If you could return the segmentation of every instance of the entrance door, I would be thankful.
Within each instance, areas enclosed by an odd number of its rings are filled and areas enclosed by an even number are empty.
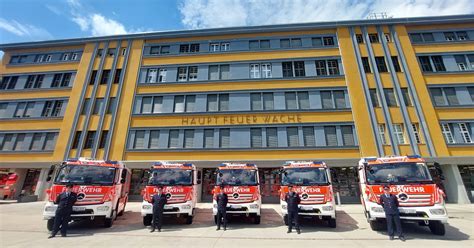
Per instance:
[[[273,173],[276,168],[260,168],[259,170],[258,168],[259,173],[260,189],[262,197],[262,203],[279,203],[280,176],[279,174]]]
[[[473,202],[474,204],[474,165],[460,165],[458,166],[462,179],[463,183],[465,187],[469,198],[472,204]]]
[[[132,169],[131,182],[129,196],[129,200],[132,201],[140,201],[142,200],[141,191],[143,190],[147,183],[148,179],[148,169]]]
[[[212,192],[215,185],[216,176],[215,173],[216,169],[214,168],[204,168],[202,171],[202,189],[201,202],[212,202],[212,198],[213,196]]]
[[[332,167],[331,169],[333,188],[335,196],[336,198],[338,192],[340,197],[341,203],[360,203],[360,196],[359,181],[357,172],[358,172],[356,167]]]
[[[25,196],[31,196],[35,194],[35,192],[38,181],[40,175],[41,169],[28,169],[23,186],[21,192],[22,195]]]

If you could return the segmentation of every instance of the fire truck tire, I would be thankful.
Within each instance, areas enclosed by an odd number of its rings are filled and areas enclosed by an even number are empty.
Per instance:
[[[188,215],[184,218],[186,218],[185,221],[186,219],[186,224],[192,224],[193,220],[193,216],[192,215]]]
[[[382,231],[384,228],[383,222],[382,221],[374,220],[373,221],[369,221],[371,229],[374,231]]]
[[[329,219],[328,220],[328,227],[332,228],[336,228],[337,225],[336,220],[336,219],[331,218]]]
[[[254,218],[253,221],[254,219],[253,223],[256,224],[260,224],[261,220],[261,216],[257,215],[256,214]]]
[[[152,215],[147,215],[143,217],[143,222],[144,226],[150,226],[152,221]]]
[[[433,234],[443,236],[445,235],[445,225],[439,221],[429,221],[429,228]]]
[[[48,231],[52,231],[54,226],[54,218],[50,219],[48,219],[47,222],[47,227]]]
[[[283,218],[284,222],[285,225],[288,226],[288,216],[286,213]]]

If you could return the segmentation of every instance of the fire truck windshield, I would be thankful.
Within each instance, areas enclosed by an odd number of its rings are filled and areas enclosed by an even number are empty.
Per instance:
[[[379,164],[366,166],[365,171],[366,169],[367,180],[369,184],[388,183],[395,184],[418,183],[431,183],[432,181],[429,171],[427,167],[424,163],[388,163],[386,164]]]
[[[192,175],[193,170],[173,169],[155,169],[150,172],[150,176],[149,180],[148,185],[192,185],[193,180]]]
[[[256,170],[240,169],[227,169],[223,170],[219,170],[217,174],[217,185],[230,185],[237,186],[241,185],[250,186],[254,186],[258,184],[257,181],[257,175]]]
[[[313,185],[328,185],[328,180],[326,170],[325,168],[290,168],[284,170],[282,174],[282,185],[306,185],[304,186]]]
[[[59,184],[63,184],[70,183],[82,185],[113,185],[115,177],[116,169],[112,167],[94,166],[86,165],[88,166],[74,165],[67,165],[60,168],[59,172],[56,177],[54,183]]]

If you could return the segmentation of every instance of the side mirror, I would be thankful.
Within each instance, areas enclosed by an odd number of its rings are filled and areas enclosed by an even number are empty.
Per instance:
[[[120,181],[121,184],[124,184],[126,181],[123,177]]]
[[[201,179],[198,179],[197,182],[197,184],[201,184]]]
[[[125,169],[123,169],[121,174],[121,178],[120,183],[122,184],[126,182],[127,172],[127,170]]]
[[[51,181],[56,167],[56,165],[51,165],[51,166],[48,172],[46,181],[49,182]]]

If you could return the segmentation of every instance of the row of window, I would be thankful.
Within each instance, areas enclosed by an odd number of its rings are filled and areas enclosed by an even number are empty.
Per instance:
[[[389,72],[389,68],[385,60],[385,57],[381,56],[375,56],[375,61],[378,72]],[[373,71],[369,62],[369,58],[367,57],[361,57],[364,70],[365,73],[372,73]],[[398,56],[391,56],[391,58],[394,68],[395,72],[401,72],[401,68],[398,60]]]
[[[415,43],[422,43],[439,42],[443,42],[464,41],[471,40],[470,36],[474,38],[474,31],[449,31],[445,32],[428,32],[410,33],[410,37],[412,42]]]
[[[130,130],[128,148],[132,150],[151,149],[176,149],[209,148],[215,149],[224,148],[266,148],[321,147],[356,146],[355,135],[354,130],[352,125],[338,125],[306,126],[271,127],[228,128],[208,128],[186,129],[164,129],[142,130]]]
[[[175,68],[170,67],[164,68],[150,68],[142,70],[142,75],[140,82],[148,83],[196,81],[215,80],[246,79],[273,78],[287,78],[313,76],[336,76],[342,74],[340,67],[340,60],[336,59],[323,59],[312,61],[294,61],[265,63],[235,64],[205,65],[199,66],[182,66]]]
[[[63,116],[67,104],[67,100],[44,100],[42,101],[36,101],[14,102],[0,102],[0,118],[24,118],[47,117],[58,117]]]
[[[175,95],[155,96],[137,96],[135,101],[134,112],[136,114],[179,113],[188,112],[209,112],[232,111],[262,111],[285,110],[335,109],[346,109],[350,108],[347,92],[344,90],[315,90],[313,91],[292,91],[270,92],[250,92],[234,93],[204,94]]]
[[[458,55],[440,55],[422,56],[418,56],[419,63],[423,72],[438,72],[461,71],[467,71],[474,70],[474,54],[460,54]]]
[[[105,99],[103,98],[95,98],[94,104],[92,108],[92,115],[101,115],[104,109],[105,103]],[[116,107],[116,98],[112,96],[109,100],[109,102],[106,110],[106,114],[112,114],[114,111]],[[91,103],[91,99],[90,98],[86,98],[84,102],[84,104],[81,111],[81,115],[86,115],[89,107]]]
[[[110,57],[114,57],[115,56],[116,48],[108,48],[105,55]],[[120,52],[120,56],[125,56],[127,49],[128,48],[122,47],[121,47],[119,51]],[[104,49],[98,49],[97,52],[97,57],[102,57],[102,56],[104,53]]]
[[[393,124],[392,127],[393,132],[398,144],[408,144],[406,131],[403,124],[397,123],[399,124]],[[383,145],[390,145],[389,139],[387,139],[386,125],[384,124],[379,124],[378,127],[378,133],[380,138]],[[422,140],[421,135],[419,131],[419,125],[416,123],[412,123],[410,127],[410,131],[413,135],[417,144],[423,144]]]
[[[14,55],[10,57],[10,59],[9,63],[12,64],[36,63],[48,63],[59,62],[78,61],[80,60],[82,53],[82,51],[75,51],[73,52],[64,52],[44,53],[38,54],[18,55]]]
[[[99,84],[102,85],[107,84],[109,79],[111,76],[111,70],[103,70],[100,76]],[[116,69],[114,74],[113,76],[114,78],[112,83],[114,84],[118,84],[120,80],[121,72],[122,74],[122,69]],[[97,70],[93,70],[89,79],[89,85],[94,85],[97,78],[98,71]]]
[[[396,96],[393,88],[384,88],[383,91],[383,96],[385,99],[387,103],[388,107],[396,107],[400,106],[400,101]],[[381,107],[379,96],[376,89],[369,89],[369,91],[373,107]],[[405,103],[405,106],[413,106],[409,92],[407,88],[401,88],[402,94],[403,99]]]
[[[23,89],[56,88],[71,87],[74,76],[74,73],[69,72],[67,73],[43,74],[24,75],[18,76],[5,76],[1,79],[0,84],[0,90],[18,90]]]
[[[235,51],[269,49],[278,49],[301,48],[305,47],[309,48],[314,47],[332,47],[336,46],[336,36],[320,36],[318,37],[300,37],[276,39],[262,39],[234,41],[224,41],[205,43],[199,43],[195,42],[172,45],[167,44],[159,45],[150,45],[146,47],[144,53],[147,55],[157,55],[180,54],[188,54],[206,52],[213,52],[211,53],[220,52]]]
[[[368,35],[370,43],[379,43],[381,42],[377,33],[369,33]],[[356,34],[356,37],[357,43],[362,44],[364,43],[364,39],[362,34]],[[385,38],[386,42],[390,42],[392,41],[391,36],[390,34],[386,33],[384,33],[384,40]]]
[[[474,133],[474,122],[460,122],[456,123],[442,123],[440,124],[442,131],[444,137],[447,144],[473,144],[474,142],[472,138],[472,137]]]
[[[466,87],[462,86],[460,87],[435,87],[429,88],[432,99],[435,106],[457,106],[470,105],[474,105],[474,86],[470,86]]]
[[[23,133],[20,132],[16,133],[0,133],[0,151],[53,151],[55,146],[56,140],[58,133],[56,132],[45,132]]]
[[[92,149],[94,145],[97,141],[97,137],[98,133],[97,131],[87,131],[84,144],[83,149]],[[98,148],[101,149],[105,148],[105,146],[107,139],[109,133],[108,130],[103,130],[100,137],[99,141]],[[76,131],[72,146],[70,147],[73,149],[77,149],[79,146],[80,136],[82,135],[82,131]]]

